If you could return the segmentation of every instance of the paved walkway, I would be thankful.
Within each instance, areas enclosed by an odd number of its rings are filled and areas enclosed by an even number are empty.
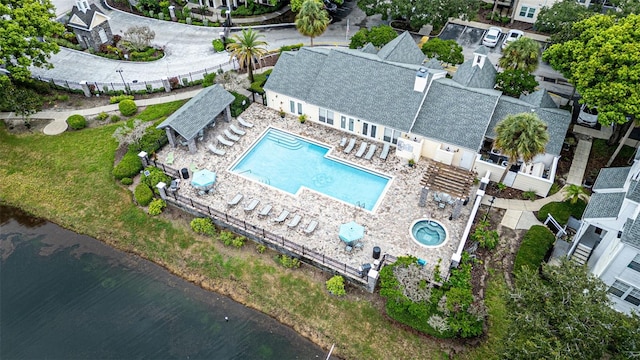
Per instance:
[[[582,137],[578,142],[574,155],[571,167],[566,181],[569,184],[582,185],[584,177],[589,157],[592,145],[591,138],[586,137]]]

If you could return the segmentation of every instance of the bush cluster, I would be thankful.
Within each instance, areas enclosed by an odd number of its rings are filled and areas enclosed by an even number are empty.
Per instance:
[[[166,202],[164,200],[160,199],[154,199],[149,205],[148,211],[149,215],[155,216],[160,214],[166,206]]]
[[[212,41],[212,45],[215,51],[217,52],[221,52],[225,50],[225,45],[222,39],[215,39]]]
[[[215,228],[210,218],[197,218],[190,221],[190,225],[193,231],[199,234],[207,235],[212,236],[215,234]]]
[[[231,113],[232,117],[236,117],[240,115],[250,104],[249,98],[241,94],[239,94],[235,92],[230,92],[234,95],[235,99],[231,106],[230,105]],[[243,107],[242,102],[245,101],[245,105]]]
[[[471,236],[471,239],[479,243],[480,247],[490,250],[494,250],[499,241],[499,235],[497,231],[489,229],[490,224],[487,220],[483,220],[478,223],[474,232]]]
[[[167,175],[160,169],[156,167],[150,166],[144,170],[149,172],[149,177],[143,173],[142,177],[141,182],[145,184],[155,191],[153,192],[159,195],[159,191],[156,186],[159,182],[163,182],[168,185],[171,181],[171,177]]]
[[[134,98],[134,96],[130,95],[126,95],[122,94],[124,95],[120,95],[112,96],[110,98],[110,104],[114,104],[119,103],[124,100],[133,100]]]
[[[85,128],[86,126],[86,119],[83,115],[75,114],[70,116],[66,119],[68,126],[75,130],[79,130]]]
[[[100,112],[96,117],[96,118],[98,121],[102,121],[106,120],[109,116],[106,112]]]
[[[282,254],[277,257],[278,262],[283,266],[286,268],[299,268],[301,264],[299,259],[294,257],[288,256],[284,254]]]
[[[126,177],[133,177],[137,175],[143,167],[140,159],[137,155],[137,153],[131,152],[127,152],[119,163],[115,166],[113,170],[113,174],[116,179],[121,180]]]
[[[514,273],[518,272],[525,266],[532,270],[537,270],[542,263],[547,253],[552,247],[555,240],[555,236],[547,227],[540,225],[533,225],[524,236],[522,242],[515,259],[514,266]]]
[[[153,193],[151,189],[150,189],[148,185],[141,183],[136,186],[136,187],[134,191],[134,195],[137,202],[140,206],[147,206],[153,199]]]
[[[133,184],[133,179],[129,177],[124,177],[126,178],[122,178],[121,181],[122,184],[127,186]]]
[[[280,48],[279,50],[280,52],[287,51],[296,51],[305,45],[303,43],[299,43],[297,44],[289,45],[285,45]]]
[[[263,87],[266,82],[268,76],[271,74],[272,70],[270,69],[262,73],[256,74],[254,74],[254,81],[250,86],[249,90],[255,93],[261,94],[265,93]]]
[[[327,281],[326,282],[326,287],[329,292],[334,295],[338,296],[342,296],[346,294],[344,282],[344,278],[343,277],[339,275],[335,275]]]
[[[137,106],[134,101],[129,99],[125,99],[125,100],[120,101],[118,106],[120,111],[123,116],[131,116],[137,113],[138,109],[137,110]]]
[[[203,84],[202,82],[203,87],[207,87],[211,86],[215,84],[216,73],[210,73],[206,75],[205,75],[203,79]]]
[[[283,6],[285,2],[278,2],[277,6],[268,6],[257,4],[254,2],[249,2],[247,6],[240,6],[235,9],[231,13],[232,18],[237,16],[238,17],[244,17],[264,14],[273,12],[277,10]]]
[[[139,51],[132,51],[129,55],[129,59],[132,61],[154,61],[159,59],[163,57],[164,55],[163,51],[152,47],[149,47],[143,51],[137,52]]]

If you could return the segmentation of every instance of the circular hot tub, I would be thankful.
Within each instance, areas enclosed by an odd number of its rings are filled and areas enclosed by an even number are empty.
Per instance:
[[[414,221],[410,228],[410,232],[413,240],[422,246],[429,247],[438,247],[444,244],[447,238],[447,232],[444,226],[440,222],[429,219],[421,219]]]

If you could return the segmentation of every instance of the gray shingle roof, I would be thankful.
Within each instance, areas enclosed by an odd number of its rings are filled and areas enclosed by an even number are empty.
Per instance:
[[[422,65],[423,67],[431,69],[442,70],[444,69],[440,61],[435,58],[431,58],[433,59],[430,59]]]
[[[263,88],[272,91],[300,99],[306,99],[309,89],[317,83],[317,76],[327,57],[328,52],[323,52],[304,47],[296,52],[283,52],[268,79]]]
[[[608,189],[622,189],[624,186],[631,167],[616,167],[612,168],[602,168],[593,186],[593,190]]]
[[[547,124],[547,129],[549,133],[549,140],[544,152],[554,155],[560,154],[566,133],[571,121],[571,115],[568,111],[554,108],[534,108],[531,104],[524,101],[503,95],[500,99],[493,114],[487,133],[487,137],[496,138],[495,126],[508,115],[523,113],[527,113],[534,109],[539,118]]]
[[[480,47],[475,50],[474,49],[474,54],[484,55],[488,55],[490,51],[491,50],[487,47],[483,45],[480,46]]]
[[[629,219],[626,221],[623,229],[623,233],[621,238],[621,242],[626,243],[640,249],[640,219],[636,218],[635,220]]]
[[[500,91],[484,89],[468,89],[449,79],[439,79],[433,81],[423,105],[419,113],[411,132],[430,138],[477,151],[481,147],[488,124],[495,105],[500,95]]]
[[[366,53],[375,54],[379,51],[378,50],[373,44],[369,42],[361,48],[361,51]]]
[[[213,121],[215,117],[234,101],[234,96],[225,90],[220,84],[205,88],[199,93],[160,124],[156,127],[159,129],[170,127],[187,140],[191,140],[197,136],[198,132]]]
[[[365,120],[391,127],[403,131],[408,131],[420,104],[423,94],[413,90],[416,73],[420,66],[383,62],[375,55],[363,53],[357,50],[333,49],[320,67],[316,78],[310,81],[310,90],[305,100],[312,104]],[[271,75],[276,73],[275,68]],[[280,66],[279,61],[276,68]]]
[[[582,217],[586,219],[593,218],[617,218],[625,196],[625,192],[617,192],[615,193],[593,193]]]
[[[539,90],[527,95],[521,95],[519,99],[537,107],[544,108],[552,108],[556,109],[558,107],[554,100],[550,96],[546,89],[541,89]]]
[[[395,38],[380,49],[377,54],[382,60],[393,62],[418,65],[424,61],[425,56],[418,47],[416,42],[408,32],[404,32],[404,33]]]
[[[640,203],[640,181],[636,180],[632,180],[630,183],[628,192],[627,193],[626,197],[631,200],[635,202]]]
[[[106,15],[102,12],[100,10],[95,4],[91,4],[86,12],[80,11],[77,6],[73,6],[71,13],[70,19],[75,15],[83,22],[85,23],[85,26],[75,23],[70,23],[67,25],[80,29],[87,30],[91,30],[91,25],[94,17],[96,13],[98,13],[106,17]]]
[[[497,72],[495,68],[488,58],[487,58],[482,68],[478,65],[474,66],[474,59],[468,60],[459,66],[453,76],[453,80],[464,86],[475,88],[480,88],[493,89],[495,85],[495,79]]]

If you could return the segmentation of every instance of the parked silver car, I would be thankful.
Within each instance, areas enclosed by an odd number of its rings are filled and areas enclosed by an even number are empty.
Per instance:
[[[597,125],[598,113],[597,108],[592,108],[586,105],[587,104],[582,104],[577,120],[577,123],[586,126],[593,127]]]
[[[493,48],[497,45],[499,41],[502,34],[502,29],[497,27],[490,27],[485,34],[481,43],[485,46]]]
[[[523,36],[524,36],[524,32],[520,30],[515,30],[511,29],[507,34],[502,44],[501,48],[504,49],[511,43],[519,39]]]

